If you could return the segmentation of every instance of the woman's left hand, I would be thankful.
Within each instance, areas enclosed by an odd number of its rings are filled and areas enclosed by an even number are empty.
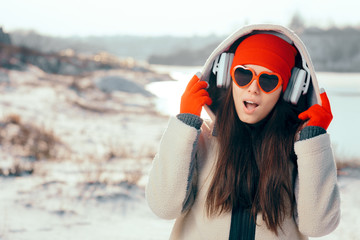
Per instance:
[[[332,111],[331,113],[330,103],[327,96],[326,92],[324,92],[320,94],[322,105],[321,107],[318,103],[312,106],[307,110],[303,112],[298,115],[298,118],[302,120],[310,120],[304,125],[307,126],[316,126],[321,127],[326,130],[330,124],[333,118]]]

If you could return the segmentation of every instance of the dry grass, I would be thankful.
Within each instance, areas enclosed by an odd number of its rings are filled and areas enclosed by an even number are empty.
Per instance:
[[[124,178],[123,182],[125,182],[129,185],[137,185],[139,181],[143,176],[143,172],[139,169],[135,169],[131,171],[125,171],[124,174]]]
[[[340,170],[346,168],[360,168],[360,160],[356,158],[345,158],[347,159],[342,159],[340,160],[336,159],[336,165],[338,170]]]
[[[105,159],[108,161],[116,158],[125,159],[133,158],[132,150],[132,146],[127,144],[121,144],[117,146],[116,147],[113,143],[109,143],[111,144],[108,144],[109,148],[107,153],[105,155]]]
[[[33,164],[26,164],[19,162],[21,161],[17,161],[13,163],[13,164],[10,168],[4,169],[0,168],[0,176],[13,177],[14,177],[32,174],[34,171]]]
[[[23,174],[32,174],[34,170],[33,165],[34,160],[42,160],[57,159],[59,155],[60,146],[64,146],[60,140],[51,129],[46,129],[42,126],[38,126],[32,123],[24,123],[19,114],[9,114],[0,121],[0,143],[3,149],[9,152],[10,155],[13,156],[12,162],[12,166],[5,169],[0,169],[0,175],[11,176],[19,176]]]
[[[333,144],[334,153],[336,164],[338,171],[345,168],[360,168],[360,161],[359,157],[349,156],[337,145],[335,144]]]
[[[84,183],[89,184],[97,184],[101,183],[103,184],[107,184],[107,180],[104,178],[106,170],[105,171],[104,165],[98,162],[99,163],[94,163],[95,166],[81,166],[83,175]]]
[[[95,157],[94,155],[85,157],[86,161],[79,160],[79,166],[83,175],[84,183],[95,185],[112,185],[120,183],[125,183],[129,185],[137,185],[144,176],[144,167],[149,164],[149,160],[152,160],[155,155],[154,149],[150,146],[143,146],[139,148],[135,148],[131,143],[115,143],[109,140],[108,147],[108,151],[103,156]],[[108,166],[114,166],[113,168]]]
[[[360,171],[360,159],[355,157],[340,157],[340,156],[335,150],[335,158],[337,171],[337,175],[340,176],[345,176],[349,174],[349,171],[359,169]],[[360,177],[360,176],[356,176],[359,177]],[[336,151],[336,148],[335,149]]]
[[[16,114],[11,114],[6,116],[3,121],[0,121],[0,144],[9,144],[17,148],[22,148],[23,152],[25,156],[35,158],[36,160],[43,159],[47,159],[56,158],[57,154],[57,145],[61,143],[58,137],[55,136],[54,132],[50,129],[46,129],[43,127],[39,127],[31,123],[23,123],[20,116]]]
[[[108,145],[108,151],[105,155],[105,159],[109,160],[116,159],[135,159],[133,160],[151,159],[151,160],[155,157],[156,153],[156,150],[154,146],[144,144],[137,148],[135,148],[132,144],[128,143],[122,143],[114,144],[114,143],[110,141]]]

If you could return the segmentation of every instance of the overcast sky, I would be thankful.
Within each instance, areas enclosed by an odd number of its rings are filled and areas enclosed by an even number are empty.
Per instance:
[[[157,35],[179,35],[183,36],[217,34],[228,34],[245,24],[260,23],[271,23],[287,25],[296,11],[303,17],[305,24],[326,27],[330,25],[342,26],[351,25],[360,25],[360,1],[356,0],[269,0],[236,0],[219,0],[215,1],[209,0],[180,0],[176,1],[168,0],[66,0],[1,0],[0,9],[0,25],[7,31],[18,29],[31,29],[41,33],[56,36],[75,36],[124,34],[152,36]]]

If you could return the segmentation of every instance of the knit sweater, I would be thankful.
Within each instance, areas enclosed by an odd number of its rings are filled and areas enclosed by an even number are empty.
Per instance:
[[[199,130],[172,116],[161,140],[158,154],[155,156],[146,189],[146,198],[152,211],[160,217],[167,219],[176,219],[170,239],[193,239],[220,240],[229,238],[231,219],[231,212],[224,213],[217,217],[210,218],[206,215],[205,204],[207,194],[213,175],[214,167],[218,154],[218,144],[216,139],[213,135],[213,122],[204,122]],[[328,234],[336,228],[340,219],[340,201],[336,175],[336,170],[329,135],[326,133],[312,138],[296,142],[294,147],[298,160],[298,173],[294,187],[296,203],[296,216],[288,215],[283,221],[277,235],[268,229],[262,218],[262,214],[258,213],[256,221],[255,239],[307,239]]]

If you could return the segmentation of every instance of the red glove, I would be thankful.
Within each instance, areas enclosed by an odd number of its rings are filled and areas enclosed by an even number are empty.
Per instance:
[[[204,81],[199,81],[199,77],[195,74],[192,79],[189,82],[184,93],[183,94],[181,98],[180,111],[180,113],[188,113],[200,116],[202,108],[203,105],[208,104],[206,105],[211,105],[212,101],[208,93],[205,89],[208,85],[208,83]]]
[[[324,92],[320,94],[320,95],[322,103],[322,107],[318,104],[312,106],[307,110],[302,113],[299,114],[298,118],[302,120],[306,120],[309,119],[307,126],[316,126],[321,127],[326,130],[330,124],[331,120],[332,122],[333,116],[331,110],[329,101],[325,92]]]

